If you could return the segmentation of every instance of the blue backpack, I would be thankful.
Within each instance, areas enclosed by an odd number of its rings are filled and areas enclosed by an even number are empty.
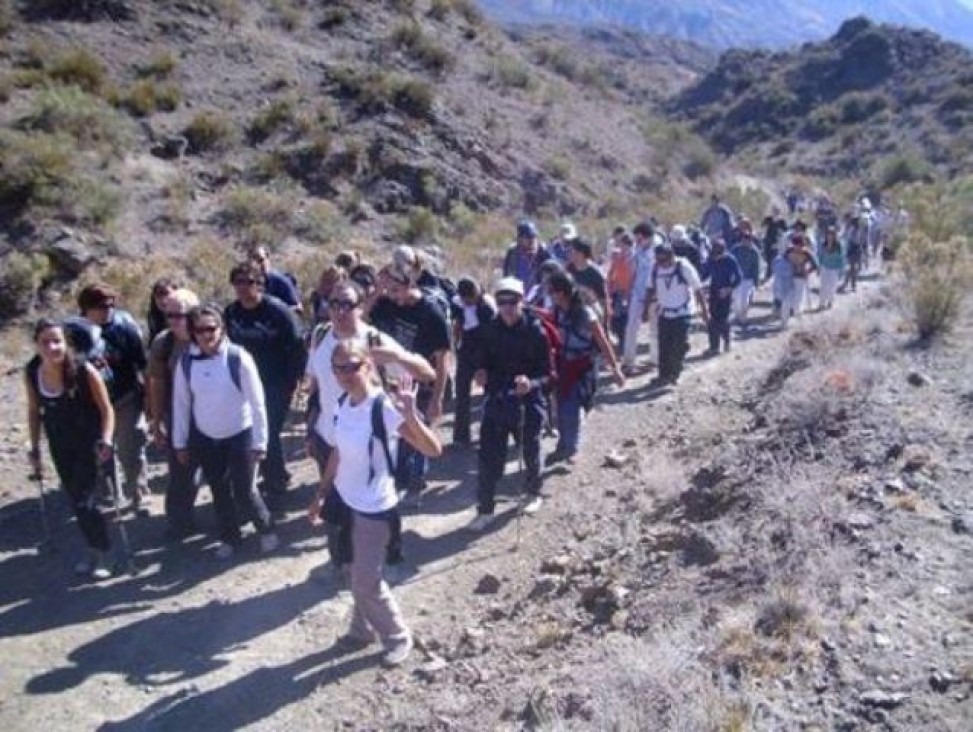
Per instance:
[[[227,343],[227,357],[229,370],[231,379],[238,390],[242,394],[241,368],[242,364],[241,353],[241,347],[235,344]],[[191,382],[191,376],[192,362],[201,358],[193,355],[187,350],[183,352],[180,361],[180,366],[188,386]]]

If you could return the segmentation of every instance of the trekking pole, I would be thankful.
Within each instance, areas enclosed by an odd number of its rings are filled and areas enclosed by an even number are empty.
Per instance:
[[[38,552],[42,552],[46,547],[53,551],[53,545],[49,514],[47,507],[44,477],[41,470],[27,477],[28,479],[37,483],[39,492],[39,510],[41,519],[43,535],[41,542],[37,546]]]
[[[102,481],[107,483],[111,497],[113,519],[121,544],[122,551],[124,555],[125,569],[131,575],[137,574],[137,569],[134,560],[134,556],[121,509],[121,495],[115,471],[113,454],[108,460],[99,463],[98,472]]]
[[[525,406],[523,398],[518,396],[517,398],[518,408],[518,475],[521,482],[520,494],[518,497],[515,519],[516,523],[515,544],[513,550],[515,552],[519,551],[522,533],[522,520],[524,504],[524,492],[523,488],[524,468]]]

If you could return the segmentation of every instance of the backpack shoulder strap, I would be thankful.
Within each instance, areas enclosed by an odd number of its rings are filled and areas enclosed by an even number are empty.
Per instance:
[[[229,372],[232,380],[237,389],[242,393],[242,379],[241,375],[242,363],[241,351],[240,346],[232,343],[228,345],[227,355]]]
[[[330,320],[317,324],[313,327],[311,341],[311,351],[316,351],[332,329],[332,324]]]
[[[27,362],[25,369],[29,386],[30,388],[36,396],[38,393],[38,375],[41,362],[40,356],[35,355]]]
[[[189,349],[187,348],[180,357],[180,367],[182,371],[188,387],[191,382],[191,378],[192,358]]]
[[[383,410],[386,400],[385,394],[379,394],[374,400],[371,407],[371,421],[372,435],[373,439],[379,442],[382,448],[386,461],[389,475],[394,477],[395,468],[389,445]]]

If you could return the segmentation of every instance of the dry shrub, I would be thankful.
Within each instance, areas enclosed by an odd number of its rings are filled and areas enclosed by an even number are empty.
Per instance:
[[[0,318],[6,318],[32,310],[38,288],[50,272],[50,263],[47,257],[37,254],[28,254],[12,252],[2,259],[0,270]]]
[[[196,154],[225,151],[236,143],[238,136],[238,130],[232,118],[221,112],[209,110],[197,113],[182,132],[189,144],[190,151]]]
[[[954,236],[944,241],[935,241],[919,231],[908,236],[898,255],[902,273],[901,286],[910,306],[920,340],[928,341],[950,330],[960,312],[963,301],[973,283],[973,255],[970,238],[966,236]]]
[[[39,92],[34,99],[30,111],[18,121],[18,126],[27,131],[37,131],[53,134],[63,133],[74,138],[83,149],[101,149],[108,153],[120,155],[132,140],[130,125],[127,120],[101,99],[84,91],[76,86],[48,88]]]

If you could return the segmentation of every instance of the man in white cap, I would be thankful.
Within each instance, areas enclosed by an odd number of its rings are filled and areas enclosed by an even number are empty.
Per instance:
[[[499,281],[495,289],[495,300],[499,314],[485,326],[475,381],[484,388],[483,414],[481,423],[478,466],[477,517],[470,523],[470,530],[483,531],[493,520],[496,484],[503,474],[509,437],[514,436],[519,443],[524,469],[523,490],[528,499],[522,510],[528,514],[534,513],[541,507],[540,486],[540,436],[546,404],[546,394],[552,382],[552,364],[548,341],[540,321],[523,307],[524,293],[522,284],[517,278],[505,277]]]
[[[571,243],[578,238],[578,234],[576,226],[571,221],[565,221],[561,226],[559,232],[558,237],[553,240],[549,246],[549,250],[553,258],[562,264],[566,266],[569,260],[570,248]]]

